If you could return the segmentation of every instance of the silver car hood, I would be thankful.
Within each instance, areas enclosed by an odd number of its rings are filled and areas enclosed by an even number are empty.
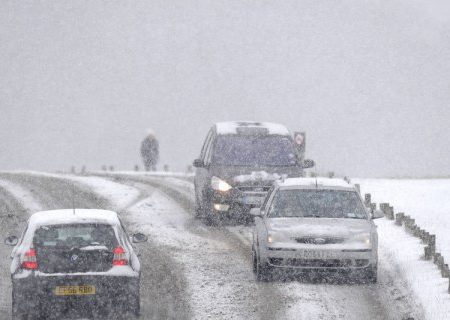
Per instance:
[[[370,233],[372,229],[372,224],[370,220],[362,219],[358,219],[342,218],[338,219],[324,218],[267,218],[267,229],[274,232],[280,232],[288,236],[332,237],[350,238],[354,235],[365,233]]]

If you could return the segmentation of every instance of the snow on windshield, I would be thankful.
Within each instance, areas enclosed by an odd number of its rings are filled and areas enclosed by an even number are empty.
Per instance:
[[[366,219],[367,215],[360,199],[357,193],[353,191],[327,190],[303,190],[279,190],[274,197],[273,202],[269,210],[268,214],[270,218],[283,217],[318,218],[351,218]]]

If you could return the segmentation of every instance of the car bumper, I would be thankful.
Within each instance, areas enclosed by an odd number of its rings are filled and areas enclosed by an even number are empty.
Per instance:
[[[65,275],[63,276],[44,276],[46,277],[32,276],[21,279],[13,279],[14,298],[19,300],[18,307],[25,313],[31,310],[36,309],[46,314],[62,311],[67,309],[80,312],[80,316],[88,309],[98,309],[103,307],[107,308],[127,301],[131,297],[139,297],[139,277],[134,277],[90,276],[75,276]],[[93,286],[95,289],[95,294],[78,295],[56,295],[56,288],[62,286]]]
[[[301,269],[322,270],[339,269],[343,270],[354,269],[363,269],[377,264],[377,253],[371,249],[342,249],[324,250],[284,248],[276,247],[267,247],[262,254],[262,258],[270,267],[290,269]]]
[[[243,192],[237,189],[233,189],[228,192],[211,191],[211,197],[210,197],[214,210],[220,212],[225,212],[223,213],[234,211],[240,214],[248,213],[249,210],[254,207],[260,207],[264,200],[267,195],[267,192]]]

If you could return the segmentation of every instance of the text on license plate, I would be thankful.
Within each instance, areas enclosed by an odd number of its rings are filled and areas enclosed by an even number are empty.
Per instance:
[[[56,286],[54,291],[55,295],[59,296],[78,295],[95,295],[96,291],[95,286],[89,285],[79,285],[75,286]]]
[[[331,254],[328,252],[322,251],[306,250],[301,253],[303,259],[328,259],[333,258]]]

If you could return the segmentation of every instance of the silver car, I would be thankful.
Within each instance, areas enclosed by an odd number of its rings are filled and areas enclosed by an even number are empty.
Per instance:
[[[378,239],[376,227],[372,220],[383,216],[379,210],[371,214],[365,207],[359,193],[354,186],[342,180],[337,179],[313,178],[296,178],[283,181],[277,181],[272,188],[260,209],[252,209],[251,213],[255,218],[255,224],[252,249],[253,268],[258,280],[269,280],[275,269],[282,270],[343,270],[357,271],[368,281],[373,283],[377,281],[377,265],[378,257],[377,253]]]

